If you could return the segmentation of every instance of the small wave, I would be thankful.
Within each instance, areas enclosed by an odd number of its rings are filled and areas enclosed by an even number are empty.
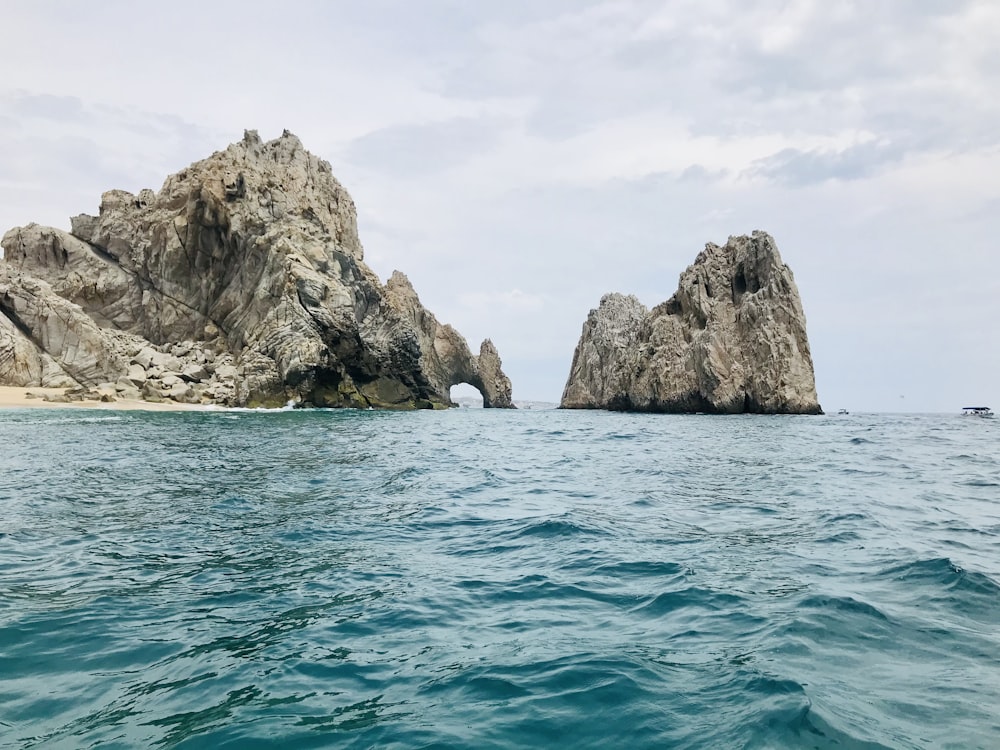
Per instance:
[[[377,488],[384,494],[398,494],[403,493],[413,488],[418,482],[419,477],[425,474],[427,470],[417,467],[409,467],[395,471],[382,481],[380,483]]]
[[[246,497],[234,495],[226,495],[212,506],[214,510],[244,510],[253,507],[253,503]]]
[[[856,649],[868,641],[886,642],[896,630],[895,625],[885,613],[876,606],[849,596],[831,596],[813,595],[802,598],[792,612],[792,618],[780,627],[782,641],[794,643],[816,643],[828,648],[833,643],[847,648]]]
[[[212,404],[203,406],[199,411],[218,414],[249,413],[276,413],[287,412],[300,409],[300,403],[294,400],[289,400],[286,404],[280,407],[229,407],[216,405]]]
[[[798,607],[825,612],[833,612],[868,617],[886,622],[890,621],[888,616],[872,605],[849,596],[811,596],[801,601]]]
[[[856,445],[868,444],[872,444],[874,441],[859,437],[855,437],[850,439],[849,443]]]
[[[398,721],[412,714],[410,710],[399,710],[400,706],[405,706],[405,702],[389,702],[384,700],[384,696],[380,694],[352,703],[334,708],[329,714],[304,716],[298,717],[298,723],[313,730],[345,732],[353,732],[376,726],[376,725]]]
[[[817,544],[840,544],[848,542],[855,542],[861,540],[861,535],[852,531],[845,531],[826,537],[815,540]]]
[[[868,477],[883,477],[887,475],[885,471],[868,471],[860,469],[845,468],[841,470],[841,473],[846,475]]]
[[[847,521],[867,521],[870,517],[861,513],[847,513],[843,514],[838,514],[823,520],[829,523],[837,523]]]
[[[698,608],[716,611],[721,609],[732,613],[745,604],[744,600],[737,595],[719,592],[699,587],[690,587],[682,590],[664,592],[648,599],[643,603],[632,609],[633,612],[655,617],[659,617],[674,611],[686,608]]]
[[[692,572],[690,568],[673,562],[639,561],[635,562],[624,562],[600,565],[593,572],[598,575],[603,575],[618,578],[632,577],[654,579],[670,578],[682,575],[687,575]]]
[[[1000,482],[983,479],[971,479],[962,483],[964,486],[979,487],[1000,487]]]
[[[33,420],[27,423],[64,424],[79,424],[122,421],[122,415],[111,414],[105,416],[69,417],[51,418],[39,420]]]
[[[546,519],[547,520],[533,522],[523,527],[513,534],[511,538],[561,538],[573,536],[586,536],[601,535],[606,532],[596,528],[566,520]]]
[[[805,695],[804,689],[799,686],[807,703],[797,708],[778,707],[770,710],[767,716],[756,724],[763,729],[755,731],[758,736],[745,745],[749,747],[767,747],[784,746],[807,747],[813,750],[890,750],[889,746],[862,738],[834,726],[822,717]],[[799,684],[787,680],[780,683],[787,693],[794,693],[794,686]]]
[[[610,592],[588,585],[556,582],[543,575],[528,575],[512,580],[492,580],[472,579],[461,581],[459,586],[474,596],[476,600],[490,605],[514,603],[519,604],[530,601],[558,603],[560,607],[570,607],[577,609],[588,604],[596,606],[604,605],[619,609],[627,609],[635,604],[637,599],[635,595],[616,590]]]
[[[987,575],[974,571],[969,571],[954,563],[948,558],[935,558],[921,560],[892,567],[880,572],[877,577],[912,583],[936,584],[951,592],[980,596],[991,601],[1000,601],[1000,585]]]
[[[424,688],[424,692],[451,691],[458,691],[470,699],[481,701],[504,701],[529,696],[531,692],[510,679],[498,676],[490,675],[486,669],[479,669],[458,673],[445,679],[432,681]]]

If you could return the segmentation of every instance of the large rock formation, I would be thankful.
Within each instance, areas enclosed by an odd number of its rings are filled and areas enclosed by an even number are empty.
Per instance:
[[[481,389],[486,407],[511,407],[511,387],[491,341],[484,341],[479,356],[472,355],[463,337],[424,308],[406,277],[397,272],[384,287],[363,261],[353,200],[332,175],[330,165],[307,152],[290,132],[266,144],[251,130],[240,141],[168,178],[159,192],[144,189],[137,196],[117,189],[103,194],[99,215],[73,217],[70,232],[34,225],[13,229],[3,237],[4,258],[0,263],[0,385],[93,387],[106,382],[131,395],[130,387],[147,398],[243,405],[279,405],[291,400],[305,405],[403,408],[447,406],[450,386],[464,382]]]
[[[670,299],[648,311],[634,296],[607,294],[585,322],[561,402],[561,408],[594,408],[647,412],[767,413],[820,414],[803,310],[791,270],[783,264],[772,237],[756,230],[752,236],[731,237],[724,247],[709,243],[691,266],[681,274],[678,290]]]

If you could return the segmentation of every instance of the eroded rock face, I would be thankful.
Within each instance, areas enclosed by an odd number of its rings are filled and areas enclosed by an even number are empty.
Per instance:
[[[472,355],[465,340],[452,326],[439,323],[432,313],[423,307],[407,277],[397,270],[386,283],[386,295],[391,305],[411,325],[418,335],[422,369],[437,391],[447,393],[454,384],[467,383],[478,389],[483,396],[485,408],[513,408],[511,383],[502,371],[499,356],[489,338],[482,343],[479,356]]]
[[[585,322],[561,402],[561,408],[596,408],[631,411],[671,412],[820,414],[804,314],[791,270],[783,264],[773,239],[759,230],[751,236],[731,237],[725,246],[710,244],[681,275],[678,290],[670,299],[649,311],[633,296],[607,294]]]
[[[0,383],[26,386],[60,384],[90,387],[126,379],[148,397],[245,405],[279,405],[291,400],[307,405],[403,408],[448,406],[450,385],[466,381],[483,391],[486,406],[510,407],[510,382],[491,358],[484,373],[462,337],[423,308],[405,276],[396,273],[385,287],[364,263],[353,200],[331,174],[330,164],[308,153],[290,132],[268,143],[249,130],[243,140],[168,178],[159,192],[144,189],[137,196],[117,189],[103,194],[99,216],[74,216],[70,233],[34,224],[11,230],[3,238],[4,258],[0,268]]]

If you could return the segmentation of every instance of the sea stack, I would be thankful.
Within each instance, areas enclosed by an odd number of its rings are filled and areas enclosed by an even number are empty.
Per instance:
[[[782,261],[772,236],[757,230],[750,236],[731,237],[724,246],[709,243],[680,277],[678,289],[670,299],[649,310],[635,297],[614,293],[604,296],[585,322],[561,401],[561,407],[668,413],[698,413],[821,414],[803,310],[792,272]]]
[[[103,195],[98,216],[73,217],[70,232],[31,224],[5,233],[0,264],[0,385],[69,387],[74,391],[194,403],[275,406],[291,402],[322,407],[433,408],[450,406],[449,387],[462,381],[480,389],[486,407],[511,407],[511,387],[492,342],[484,341],[478,356],[471,353],[463,337],[424,308],[407,278],[397,271],[385,286],[364,262],[353,200],[333,176],[329,163],[309,153],[291,132],[266,143],[252,130],[241,141],[167,178],[159,192],[111,190]]]

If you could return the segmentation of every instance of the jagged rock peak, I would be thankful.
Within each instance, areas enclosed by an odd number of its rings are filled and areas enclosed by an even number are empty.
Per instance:
[[[421,353],[422,369],[439,392],[448,393],[453,385],[467,382],[482,393],[485,408],[514,408],[510,379],[502,372],[500,359],[491,341],[483,341],[479,356],[472,355],[466,341],[452,326],[439,323],[434,315],[421,304],[418,296],[407,276],[396,269],[385,286],[387,303],[418,331]]]
[[[513,403],[511,382],[502,369],[502,363],[498,352],[491,339],[487,338],[481,343],[480,352],[475,362],[478,372],[479,388],[484,398],[484,408],[516,408]]]
[[[364,263],[353,199],[333,176],[329,163],[309,153],[289,130],[267,143],[249,129],[241,140],[166,178],[159,192],[110,190],[103,195],[98,216],[74,216],[70,233],[33,224],[9,231],[2,239],[5,257],[0,263],[0,350],[13,358],[0,367],[0,382],[23,385],[63,382],[88,386],[124,379],[136,365],[146,373],[131,372],[151,399],[163,397],[171,387],[176,395],[194,381],[187,398],[234,404],[282,404],[289,400],[311,405],[403,408],[448,406],[450,385],[465,381],[483,390],[487,405],[508,406],[510,383],[491,361],[485,379],[463,337],[424,308],[406,277],[397,272],[384,287]],[[135,358],[145,350],[176,358],[165,364],[149,364],[160,357]]]
[[[791,270],[783,263],[772,236],[757,230],[750,236],[733,236],[722,246],[710,243],[681,275],[676,294],[650,311],[636,298],[615,293],[604,296],[585,322],[561,401],[562,408],[598,408],[633,411],[733,413],[822,413],[818,402],[804,313]]]

